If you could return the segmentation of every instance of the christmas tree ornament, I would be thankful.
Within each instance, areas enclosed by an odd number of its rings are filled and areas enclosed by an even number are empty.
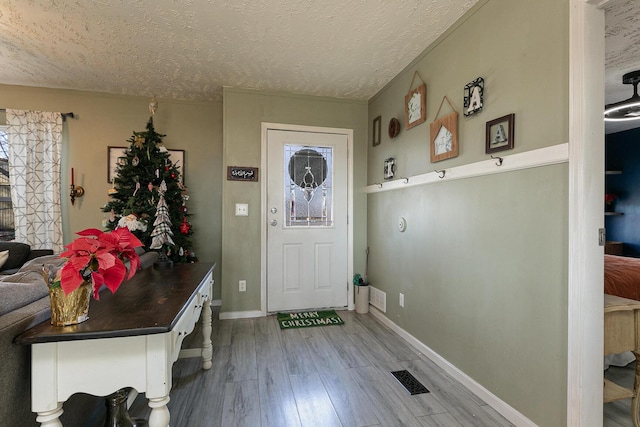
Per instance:
[[[169,245],[175,245],[175,244],[172,238],[173,234],[171,227],[171,222],[168,207],[164,198],[167,188],[165,181],[163,180],[158,190],[159,196],[159,200],[156,209],[156,219],[154,222],[154,228],[151,234],[152,242],[149,247],[152,249],[161,250],[161,254],[159,260],[154,263],[154,268],[171,268],[174,263],[167,258],[170,254],[170,249]],[[162,251],[164,248],[165,252]]]
[[[137,155],[135,156],[134,157],[131,162],[132,166],[138,166],[140,161]]]
[[[134,138],[134,144],[133,144],[135,148],[142,149],[144,145],[145,141],[145,138],[139,135],[136,135]]]
[[[149,182],[147,188],[148,186],[148,189],[150,192],[153,191],[153,183],[151,182]]]
[[[175,173],[171,173],[171,178],[174,179],[176,178],[176,174]]]
[[[128,215],[121,218],[118,222],[118,227],[124,227],[128,228],[131,232],[139,230],[144,232],[147,228],[147,224],[142,221],[140,221],[136,215],[132,213]]]
[[[181,257],[184,256],[184,251],[182,247],[180,247],[179,252],[178,252]]]
[[[158,107],[158,103],[156,97],[157,96],[153,96],[150,101],[149,106],[149,110],[153,117],[153,114],[154,116],[156,112]]]
[[[183,205],[180,208],[181,212],[184,214],[185,214],[189,211],[188,210],[187,206]]]
[[[108,195],[112,195],[116,193],[117,193],[117,189],[115,187],[115,178],[112,178],[111,181],[112,186],[108,191]],[[106,209],[106,206],[105,207]]]
[[[183,222],[180,226],[180,232],[185,235],[188,234],[191,228],[191,224],[187,222],[186,217],[183,217]]]

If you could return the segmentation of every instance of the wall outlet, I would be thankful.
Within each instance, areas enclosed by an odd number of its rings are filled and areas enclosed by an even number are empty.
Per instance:
[[[405,294],[401,293],[399,295],[399,303],[400,307],[404,307],[404,295]]]
[[[248,216],[248,204],[244,203],[236,203],[235,208],[235,215],[238,216]]]
[[[246,280],[239,280],[239,292],[245,292],[246,290]]]

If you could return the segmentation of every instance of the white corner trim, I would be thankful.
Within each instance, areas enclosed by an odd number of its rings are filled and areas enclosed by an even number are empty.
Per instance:
[[[432,184],[467,178],[513,171],[567,162],[569,158],[569,151],[568,142],[551,146],[506,156],[494,155],[494,159],[468,164],[440,170],[414,176],[401,178],[386,182],[369,185],[362,190],[366,193],[374,193],[392,190],[396,190],[418,185]],[[499,160],[496,159],[502,159],[502,163],[498,166]]]
[[[416,338],[400,327],[388,318],[380,311],[370,305],[370,313],[384,324],[390,328],[406,341],[410,344],[468,389],[516,426],[529,427],[537,427],[536,424],[512,407],[500,399],[480,384],[474,380]]]
[[[247,311],[225,312],[219,312],[219,319],[222,320],[243,319],[248,318],[262,317],[267,316],[265,312],[257,310],[253,311]]]

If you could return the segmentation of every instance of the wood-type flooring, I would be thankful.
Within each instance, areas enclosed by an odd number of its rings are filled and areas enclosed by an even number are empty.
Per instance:
[[[214,348],[212,369],[202,371],[200,358],[179,359],[173,366],[173,386],[170,396],[171,427],[212,427],[223,426],[244,427],[269,427],[448,426],[513,426],[506,419],[438,367],[372,315],[345,311],[338,311],[345,325],[286,330],[280,330],[275,316],[249,319],[217,320],[219,308],[214,307],[212,340]],[[389,372],[406,369],[428,389],[431,393],[411,396]],[[132,417],[148,419],[149,411],[146,399],[140,394],[129,411]],[[202,339],[195,331],[183,347],[197,347]],[[95,427],[104,425],[96,422]]]
[[[633,427],[633,423],[631,417],[631,399],[624,399],[604,404],[604,418],[603,427]],[[633,388],[635,369],[635,362],[623,367],[610,366],[605,372],[605,377],[619,385],[623,386],[632,390]]]

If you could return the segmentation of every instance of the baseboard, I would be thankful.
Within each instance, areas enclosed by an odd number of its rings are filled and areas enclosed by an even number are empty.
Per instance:
[[[384,324],[390,328],[437,365],[503,416],[512,423],[518,426],[536,427],[538,426],[518,411],[503,401],[488,390],[420,341],[386,317],[383,313],[374,307],[370,305],[370,313]]]
[[[237,319],[248,318],[263,317],[267,314],[265,312],[255,310],[257,311],[248,311],[226,312],[219,312],[219,320],[226,320]]]

